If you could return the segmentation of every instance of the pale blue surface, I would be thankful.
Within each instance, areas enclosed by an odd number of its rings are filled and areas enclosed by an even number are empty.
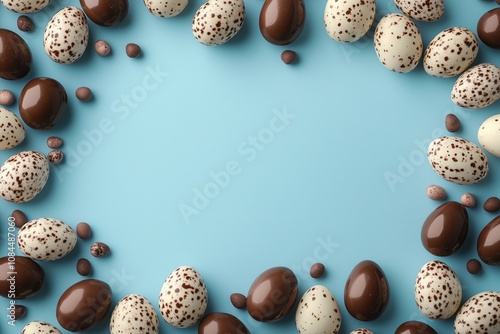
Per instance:
[[[0,204],[3,233],[10,213],[18,207],[31,218],[46,217],[60,218],[74,227],[82,220],[92,224],[94,235],[90,241],[79,241],[76,249],[63,260],[42,264],[48,277],[42,292],[32,298],[18,303],[28,306],[28,316],[13,327],[7,325],[6,310],[9,301],[1,299],[0,333],[19,333],[26,321],[43,320],[58,326],[54,309],[61,292],[82,278],[74,271],[77,258],[89,257],[95,270],[92,277],[108,282],[114,290],[113,304],[128,293],[143,294],[156,306],[163,281],[175,267],[188,264],[198,269],[208,285],[209,311],[231,312],[242,320],[253,333],[296,333],[293,316],[274,324],[259,324],[228,302],[232,292],[246,293],[254,278],[269,267],[281,265],[294,269],[300,281],[300,294],[314,284],[325,284],[338,299],[343,313],[342,334],[360,327],[369,327],[376,333],[392,333],[401,322],[414,319],[427,322],[440,333],[452,333],[452,321],[427,321],[419,312],[413,298],[413,283],[422,264],[435,258],[422,247],[419,233],[424,219],[438,204],[425,196],[426,185],[434,183],[446,188],[452,201],[468,190],[477,196],[479,206],[469,211],[472,229],[461,252],[443,259],[456,271],[463,285],[464,300],[483,290],[500,290],[500,269],[486,266],[478,277],[466,273],[465,262],[475,254],[475,241],[481,228],[495,216],[481,210],[482,201],[498,194],[500,162],[490,155],[491,173],[481,185],[459,186],[445,182],[432,171],[425,158],[426,145],[436,136],[445,135],[444,116],[452,111],[462,119],[463,129],[458,135],[477,143],[476,132],[483,120],[499,111],[498,104],[473,112],[455,107],[449,96],[454,80],[429,77],[420,64],[414,72],[404,75],[390,72],[379,63],[369,37],[350,45],[337,44],[328,37],[323,26],[323,12],[326,1],[306,0],[307,18],[302,36],[289,47],[297,52],[301,60],[293,66],[283,65],[279,55],[285,48],[269,44],[261,37],[257,23],[262,1],[247,1],[247,20],[237,37],[222,47],[204,47],[191,34],[191,17],[203,1],[193,0],[179,17],[168,19],[153,18],[139,0],[131,0],[129,17],[119,27],[103,28],[91,23],[91,43],[83,59],[72,65],[58,65],[43,53],[42,38],[44,26],[58,8],[79,2],[56,0],[49,8],[32,16],[38,28],[32,33],[20,33],[30,45],[35,61],[33,71],[25,78],[16,82],[1,81],[0,86],[18,93],[32,76],[50,76],[64,84],[70,99],[67,113],[55,129],[44,132],[28,129],[27,140],[19,147],[0,154],[2,161],[15,152],[28,148],[48,152],[45,141],[49,135],[60,135],[65,141],[66,162],[53,170],[48,185],[36,199],[25,205]],[[391,299],[386,313],[374,323],[362,323],[349,316],[343,304],[343,287],[352,268],[364,258],[374,260],[384,269],[390,283]],[[419,23],[425,46],[440,30],[460,24],[475,31],[478,18],[496,5],[494,1],[468,1],[448,0],[444,18],[434,23]],[[187,222],[179,212],[182,205],[194,206],[195,192],[211,186],[212,175],[229,167],[234,174]],[[99,259],[91,258],[87,250],[93,241],[105,241],[113,249],[110,257]],[[106,39],[114,49],[112,55],[103,59],[92,51],[94,40]],[[78,86],[90,86],[96,97],[91,103],[78,102],[73,93]],[[481,45],[476,63],[488,61],[500,65],[498,52]],[[317,261],[325,263],[328,275],[316,281],[308,276],[309,265]],[[1,7],[1,27],[17,31],[16,15]],[[130,60],[123,51],[129,41],[142,45],[143,57]],[[398,12],[390,0],[377,1],[377,19],[387,12]],[[161,333],[196,333],[196,327],[182,330],[172,328],[161,319]],[[273,120],[278,113],[291,115],[281,126]],[[252,138],[260,135],[265,144],[251,150]],[[107,333],[107,320],[89,333]],[[387,172],[401,176],[393,185],[384,178]],[[2,234],[1,254],[7,253],[6,237]]]

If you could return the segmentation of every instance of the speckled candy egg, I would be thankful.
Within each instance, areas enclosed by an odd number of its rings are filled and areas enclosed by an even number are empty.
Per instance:
[[[462,290],[460,282],[454,271],[446,264],[440,261],[435,260],[426,263],[421,269],[417,276],[414,289],[415,300],[419,308],[423,315],[431,319],[447,319],[454,315],[460,306],[462,295]]]
[[[478,183],[486,177],[489,169],[488,159],[482,150],[475,144],[463,138],[448,136],[443,136],[432,141],[429,145],[427,153],[429,162],[434,171],[444,179],[457,184],[471,184]]]
[[[488,63],[484,63],[472,67],[466,70],[457,80],[452,88],[451,97],[452,101],[459,106],[464,108],[475,109],[487,107],[497,101],[500,97],[500,68],[495,65]]]
[[[207,306],[207,289],[201,276],[194,267],[186,266],[181,266],[176,269],[168,276],[161,289],[159,300],[159,310],[164,320],[169,324],[178,328],[184,328],[194,325],[202,318]]]
[[[35,260],[46,261],[50,261],[59,259],[65,256],[75,247],[77,240],[77,236],[74,230],[67,224],[57,219],[49,218],[41,218],[32,220],[22,226],[18,233],[17,242],[20,251],[29,257]]]
[[[83,54],[87,47],[89,36],[89,29],[87,20],[83,11],[76,7],[72,6],[68,6],[63,8],[54,15],[47,25],[44,32],[44,38],[43,42],[45,51],[50,58],[57,63],[68,64],[72,63],[79,59]]]
[[[381,63],[389,70],[400,73],[406,73],[412,71],[418,64],[422,55],[423,49],[422,37],[417,26],[405,15],[392,13],[384,16],[379,22],[375,30],[374,45],[377,56]]]
[[[500,292],[487,291],[475,295],[465,302],[457,314],[454,323],[454,329],[456,334],[474,334],[478,333],[485,334],[496,334],[500,333],[500,322],[498,318],[500,310]]]
[[[32,13],[39,11],[47,6],[50,2],[50,0],[1,0],[1,3],[8,9],[14,12],[27,14]]]
[[[317,334],[321,333],[330,334],[337,334],[339,331],[341,323],[341,315],[339,306],[335,298],[327,287],[320,285],[315,285],[307,290],[299,301],[295,316],[295,320],[297,329],[300,334],[309,333]]]
[[[324,22],[325,28],[329,36],[334,40],[340,42],[353,42],[358,40],[366,34],[374,22],[376,6],[375,0],[346,0],[342,1],[334,0],[328,0],[324,12]]]
[[[41,192],[47,181],[49,176],[49,162],[45,155],[36,151],[29,150],[20,152],[13,155],[4,162],[0,169],[0,196],[7,201],[14,203],[22,203],[27,202],[34,198],[37,194]]]
[[[478,52],[478,43],[477,38],[471,30],[465,27],[452,27],[443,31],[431,40],[426,49],[424,54],[423,63],[425,71],[430,75],[437,77],[453,77],[463,72],[472,64],[476,57]]]
[[[498,114],[490,117],[485,120],[481,125],[478,130],[478,140],[480,145],[488,152],[497,157],[500,157],[500,114]]]
[[[209,0],[200,7],[195,14],[192,21],[192,30],[195,37],[202,44],[211,46],[224,44],[236,35],[244,23],[245,17],[245,6],[243,0]]]
[[[40,321],[32,321],[28,323],[23,327],[21,334],[62,334],[62,332],[54,326],[46,322]]]
[[[172,17],[176,16],[182,12],[188,4],[189,0],[144,0],[144,3],[149,12],[155,16],[165,18]]]
[[[423,21],[435,21],[441,18],[444,12],[444,0],[394,0],[394,4],[406,15],[416,20]]]
[[[372,331],[366,328],[360,328],[355,330],[354,330],[349,333],[351,334],[375,334]]]
[[[143,296],[136,294],[129,294],[121,299],[116,305],[111,315],[110,324],[110,334],[155,334],[159,333],[159,318],[152,304]]]
[[[24,127],[18,117],[8,109],[0,107],[0,150],[6,150],[17,146],[24,140],[25,136],[25,131]]]

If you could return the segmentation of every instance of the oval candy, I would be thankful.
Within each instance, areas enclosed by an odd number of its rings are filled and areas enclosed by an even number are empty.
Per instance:
[[[198,334],[229,334],[227,333],[236,334],[250,334],[249,330],[246,327],[240,320],[231,314],[218,312],[214,312],[207,315],[202,319],[198,327]]]
[[[50,0],[14,0],[16,1],[10,0],[1,0],[1,3],[8,9],[14,12],[19,13],[28,14],[33,13],[39,11],[47,6],[50,2]]]
[[[489,117],[482,123],[478,130],[478,140],[480,145],[488,152],[496,157],[500,157],[500,113]]]
[[[413,320],[411,321],[407,321],[398,326],[394,334],[438,334],[431,326],[425,323],[418,321]]]
[[[185,8],[190,0],[144,0],[144,4],[150,13],[157,17],[161,17],[165,18],[172,17],[179,15]]]
[[[265,1],[260,12],[259,21],[259,27],[262,35],[269,43],[277,45],[288,45],[298,38],[302,31],[305,21],[305,9],[303,0],[265,0]]]
[[[340,42],[355,42],[365,35],[369,30],[374,22],[376,6],[375,0],[348,0],[342,1],[332,0],[328,0],[324,12],[324,24],[328,35],[334,40]]]
[[[12,112],[6,108],[0,107],[0,150],[5,150],[13,148],[19,145],[25,138],[25,131],[24,127],[18,117]]]
[[[22,37],[12,31],[5,29],[0,29],[0,78],[8,80],[15,80],[23,78],[30,72],[32,63],[32,55],[29,47]]]
[[[475,144],[465,139],[451,136],[443,136],[434,140],[429,144],[427,154],[429,162],[433,170],[444,179],[451,182],[464,185],[477,183],[481,181],[487,176],[489,168],[488,159],[482,150]]]
[[[339,331],[341,323],[341,314],[339,306],[334,296],[328,288],[322,285],[315,285],[306,291],[301,298],[298,304],[295,316],[295,322],[299,334],[309,334],[322,333],[337,334]]]
[[[159,318],[151,302],[141,295],[137,294],[129,294],[122,298],[115,306],[111,315],[109,328],[111,334],[143,334],[141,333],[155,334],[159,334]]]
[[[1,258],[0,259],[0,296],[5,298],[18,300],[30,297],[37,293],[43,286],[45,279],[45,272],[41,266],[30,258],[23,256],[6,256]],[[13,283],[15,288],[11,289],[11,288]]]
[[[31,321],[24,326],[21,333],[24,334],[62,334],[62,332],[57,328],[49,323],[42,321]]]
[[[500,307],[500,292],[487,291],[476,294],[465,302],[457,314],[454,321],[454,326],[455,334],[463,334],[478,333],[493,334],[500,333],[500,322],[498,319],[498,315]]]
[[[474,66],[466,70],[456,81],[452,89],[451,96],[451,100],[457,105],[464,108],[477,109],[486,107],[496,102],[500,97],[500,68],[495,65],[488,63],[483,63]]]
[[[483,262],[489,265],[500,266],[500,215],[489,222],[481,231],[478,237],[477,242],[477,251],[479,256]]]
[[[444,12],[444,0],[414,0],[410,1],[406,0],[394,0],[394,3],[399,10],[409,17],[416,20],[421,21],[435,21],[441,18]]]
[[[108,26],[113,26],[118,24],[124,20],[128,13],[128,0],[80,0],[80,4],[83,10],[90,20],[98,25],[107,27]]]
[[[478,21],[477,26],[477,31],[479,39],[487,46],[496,49],[500,49],[500,8],[495,8],[488,11],[482,15]]]

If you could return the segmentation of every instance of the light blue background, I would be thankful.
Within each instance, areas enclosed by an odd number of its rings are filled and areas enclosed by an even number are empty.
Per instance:
[[[436,183],[448,190],[448,200],[458,200],[466,190],[477,196],[478,206],[470,211],[470,232],[464,248],[451,257],[441,258],[456,271],[463,285],[464,300],[484,290],[500,290],[500,269],[486,266],[481,274],[473,277],[464,269],[468,259],[476,257],[475,242],[480,229],[495,216],[481,210],[483,200],[498,195],[500,161],[490,155],[491,172],[482,184],[471,186],[457,186],[444,181],[432,171],[425,157],[426,145],[437,136],[445,135],[444,115],[455,112],[462,121],[463,130],[457,134],[475,142],[479,125],[488,117],[499,112],[498,104],[475,112],[456,107],[449,97],[455,78],[441,79],[428,76],[420,64],[415,71],[404,75],[390,72],[380,64],[374,52],[371,35],[349,46],[331,41],[323,28],[323,13],[326,1],[305,0],[307,18],[301,37],[288,47],[269,45],[260,34],[257,21],[263,1],[246,1],[247,19],[240,33],[226,45],[209,48],[198,43],[191,34],[191,18],[203,0],[193,0],[179,17],[168,19],[154,18],[139,0],[131,0],[128,18],[118,27],[102,28],[92,23],[89,47],[83,58],[72,66],[53,63],[43,52],[42,32],[51,15],[64,5],[78,5],[78,1],[54,0],[48,8],[32,16],[37,28],[32,34],[17,31],[16,14],[0,8],[1,27],[19,32],[28,42],[34,57],[34,67],[29,76],[16,82],[1,81],[0,86],[18,94],[29,79],[45,75],[61,81],[69,95],[69,108],[56,128],[45,132],[28,129],[25,143],[0,155],[2,162],[14,153],[28,148],[48,152],[45,141],[52,134],[64,138],[65,163],[53,169],[47,186],[35,200],[23,205],[0,203],[2,226],[1,254],[7,254],[6,221],[13,209],[22,209],[30,218],[55,217],[73,226],[84,220],[93,226],[93,238],[79,242],[75,250],[62,260],[42,264],[48,278],[42,291],[32,298],[17,303],[27,305],[29,314],[13,328],[7,325],[7,300],[1,300],[0,333],[20,333],[23,325],[30,320],[44,320],[58,326],[54,309],[60,295],[70,285],[82,279],[75,271],[76,259],[87,256],[95,269],[91,277],[108,282],[114,290],[113,305],[128,293],[140,293],[156,305],[164,279],[179,265],[193,265],[205,279],[209,296],[208,311],[230,312],[242,320],[253,333],[295,333],[293,314],[277,324],[259,324],[228,302],[232,292],[246,293],[253,280],[265,269],[279,265],[291,267],[299,278],[300,295],[313,284],[325,284],[338,299],[343,316],[342,333],[366,326],[376,333],[391,333],[404,320],[426,321],[440,333],[452,333],[453,321],[431,321],[422,317],[413,299],[413,283],[423,263],[436,258],[422,248],[419,231],[427,215],[440,204],[426,198],[425,187]],[[344,284],[352,268],[365,258],[376,261],[386,273],[391,289],[390,303],[382,318],[370,324],[357,321],[346,312],[343,301]],[[447,0],[444,18],[435,23],[418,23],[425,45],[443,29],[461,24],[475,31],[478,18],[497,5],[492,1],[469,1]],[[196,191],[211,186],[211,174],[225,170],[228,164],[239,166],[228,182],[188,221],[180,214],[181,205],[193,205]],[[108,243],[113,251],[108,258],[91,258],[88,249],[94,240]],[[498,52],[481,44],[477,63],[489,61],[500,65]],[[109,57],[99,57],[92,49],[96,39],[108,40],[113,50]],[[77,100],[73,93],[78,86],[89,86],[96,98],[87,104]],[[317,261],[325,263],[328,275],[316,280],[308,276],[309,265]],[[129,41],[142,45],[143,57],[130,60],[123,50]],[[300,61],[290,67],[281,62],[280,53],[287,48],[297,51]],[[390,0],[377,1],[377,21],[386,13],[398,11]],[[269,130],[277,113],[292,115],[285,126]],[[161,333],[196,333],[196,327],[178,330],[161,321]],[[260,136],[267,143],[250,154],[252,137]],[[108,318],[89,333],[107,333]],[[386,180],[387,173],[400,176],[394,183]]]

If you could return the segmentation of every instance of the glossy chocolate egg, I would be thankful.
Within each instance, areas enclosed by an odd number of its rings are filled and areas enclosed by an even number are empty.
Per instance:
[[[251,286],[247,295],[247,310],[251,317],[258,321],[267,322],[280,320],[290,313],[297,298],[298,294],[298,281],[295,275],[289,268],[283,267],[275,267],[265,271],[257,277]]]
[[[30,49],[22,37],[12,31],[5,29],[0,29],[0,78],[8,80],[14,80],[22,78],[28,74],[31,68],[32,58]]]
[[[111,26],[115,25],[119,23],[127,16],[128,10],[128,0],[79,0],[83,10],[90,20],[98,25],[103,26]]]
[[[468,214],[465,207],[461,204],[457,202],[450,201],[443,204],[438,207],[428,216],[423,225],[421,232],[421,240],[424,247],[432,254],[438,256],[448,256],[458,251],[465,241],[468,231],[469,223]]]
[[[437,333],[432,327],[425,323],[418,321],[408,321],[403,323],[396,329],[395,334],[437,334]]]
[[[500,266],[500,216],[497,216],[484,227],[480,233],[478,238],[477,245],[477,250],[478,254],[482,261],[489,265]]]
[[[235,334],[250,334],[249,330],[245,326],[240,320],[231,314],[215,312],[207,315],[202,319],[198,327],[198,334],[228,334],[226,333]]]
[[[477,33],[479,38],[483,43],[492,48],[499,49],[500,47],[500,8],[495,8],[488,11],[480,17],[477,26]]]
[[[355,318],[362,321],[372,321],[380,317],[387,307],[389,300],[389,286],[385,274],[379,265],[374,262],[369,260],[365,260],[356,265],[348,277],[345,287],[344,294],[344,301],[347,311]]]
[[[112,292],[110,286],[106,283],[102,281],[94,279],[87,279],[76,283],[68,288],[62,295],[57,303],[56,312],[56,316],[59,323],[63,328],[69,331],[74,332],[82,331],[91,328],[101,321],[106,315],[110,309],[112,298]]]
[[[305,8],[302,0],[266,0],[264,3],[260,13],[259,24],[260,30],[264,38],[270,43],[278,45],[287,45],[294,41],[300,34],[303,28],[305,20]]]
[[[45,275],[44,271],[40,265],[28,257],[20,256],[9,257],[5,256],[5,257],[0,258],[0,296],[10,299],[25,299],[37,293],[42,287],[45,279]]]
[[[67,95],[63,86],[56,80],[49,78],[35,78],[27,83],[20,94],[19,103],[19,107],[20,115],[26,125],[34,129],[41,129],[45,130],[53,127],[61,117],[65,110],[67,105]]]

